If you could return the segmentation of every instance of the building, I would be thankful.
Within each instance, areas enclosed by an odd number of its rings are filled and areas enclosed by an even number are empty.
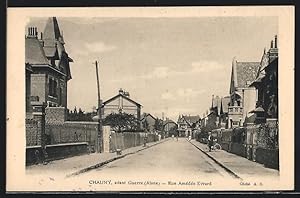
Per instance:
[[[230,103],[228,109],[228,124],[229,128],[237,127],[242,126],[244,121],[246,117],[250,117],[251,115],[250,111],[254,110],[256,103],[256,89],[249,85],[255,80],[258,70],[260,66],[260,62],[239,62],[234,58],[232,62],[232,67],[230,87]]]
[[[102,103],[102,117],[103,119],[110,114],[115,113],[125,113],[133,115],[140,121],[141,119],[141,109],[142,105],[138,103],[131,99],[129,93],[124,91],[123,89],[120,89],[118,94]]]
[[[141,120],[141,124],[143,129],[147,130],[148,132],[153,133],[155,132],[155,128],[156,118],[152,115],[149,113],[143,113]]]
[[[256,114],[255,123],[262,123],[266,121],[266,119],[278,119],[278,53],[277,36],[275,36],[274,43],[272,39],[270,48],[268,52],[264,51],[261,62],[255,81],[250,85],[257,89],[257,99],[256,108],[252,111]]]
[[[40,38],[38,38],[38,32],[36,27],[29,27],[28,32],[25,38],[25,54],[26,76],[26,98],[27,110],[30,111],[30,102],[32,100],[46,103],[50,107],[67,107],[67,83],[71,78],[70,65],[69,63],[74,61],[69,56],[64,47],[65,43],[58,24],[56,17],[50,17],[47,21],[44,31],[40,33]]]
[[[177,127],[178,129],[177,123],[170,119],[166,118],[167,119],[163,121],[163,131],[167,133],[166,134],[167,137],[172,135],[176,135]]]
[[[181,137],[187,137],[191,135],[194,129],[200,129],[201,123],[201,119],[199,115],[193,116],[180,115],[177,122],[178,126],[178,130],[180,138]]]

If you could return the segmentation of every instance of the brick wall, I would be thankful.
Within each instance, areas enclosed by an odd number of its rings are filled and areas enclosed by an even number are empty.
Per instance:
[[[71,122],[67,121],[60,125],[53,125],[47,124],[46,129],[46,135],[47,133],[50,139],[50,140],[49,144],[53,145],[54,144],[68,143],[81,142],[88,142],[90,148],[93,152],[95,149],[95,145],[96,137],[98,130],[98,123],[96,122]]]
[[[39,101],[44,102],[46,102],[46,85],[47,81],[46,74],[31,74],[31,96],[37,96],[39,97]]]
[[[45,114],[46,124],[51,125],[60,125],[64,124],[64,123],[66,119],[66,112],[65,107],[47,107],[45,110],[46,116]]]
[[[25,124],[26,122],[26,146],[32,146],[41,145],[41,122],[35,119],[26,119]]]

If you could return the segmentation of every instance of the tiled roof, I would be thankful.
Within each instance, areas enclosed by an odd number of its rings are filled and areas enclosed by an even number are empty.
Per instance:
[[[199,121],[200,120],[200,116],[198,115],[196,116],[183,116],[184,118],[190,125]]]
[[[258,70],[260,66],[260,63],[258,62],[237,62],[236,67],[236,71],[237,87],[248,87],[256,78]]]
[[[44,65],[44,64],[48,65],[49,64],[48,59],[47,59],[43,49],[38,39],[36,38],[27,37],[25,40],[25,63],[34,64],[39,64]]]

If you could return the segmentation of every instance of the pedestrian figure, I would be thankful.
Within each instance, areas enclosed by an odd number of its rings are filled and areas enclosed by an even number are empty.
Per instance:
[[[211,151],[213,144],[213,137],[211,132],[209,132],[208,135],[208,141],[209,153]]]

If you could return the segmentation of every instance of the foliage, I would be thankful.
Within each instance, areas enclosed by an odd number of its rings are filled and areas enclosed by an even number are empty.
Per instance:
[[[73,111],[73,112],[68,109],[67,110],[67,120],[70,121],[93,121],[92,119],[96,114],[94,112],[90,112],[86,113],[80,108],[79,107],[78,112],[76,106]]]
[[[154,128],[155,130],[162,131],[163,127],[163,121],[158,118],[157,117],[155,121]]]
[[[132,131],[137,131],[139,127],[139,121],[133,116],[135,115],[124,113],[111,113],[113,114],[109,114],[103,121],[104,126],[105,125],[109,125],[113,130],[117,132]]]
[[[150,126],[147,120],[145,119],[142,123],[143,129],[147,131],[151,130],[150,129]]]
[[[273,127],[269,126],[266,124],[261,124],[259,127],[259,129],[257,135],[257,144],[262,147],[271,149],[275,149],[278,148],[278,125]]]

